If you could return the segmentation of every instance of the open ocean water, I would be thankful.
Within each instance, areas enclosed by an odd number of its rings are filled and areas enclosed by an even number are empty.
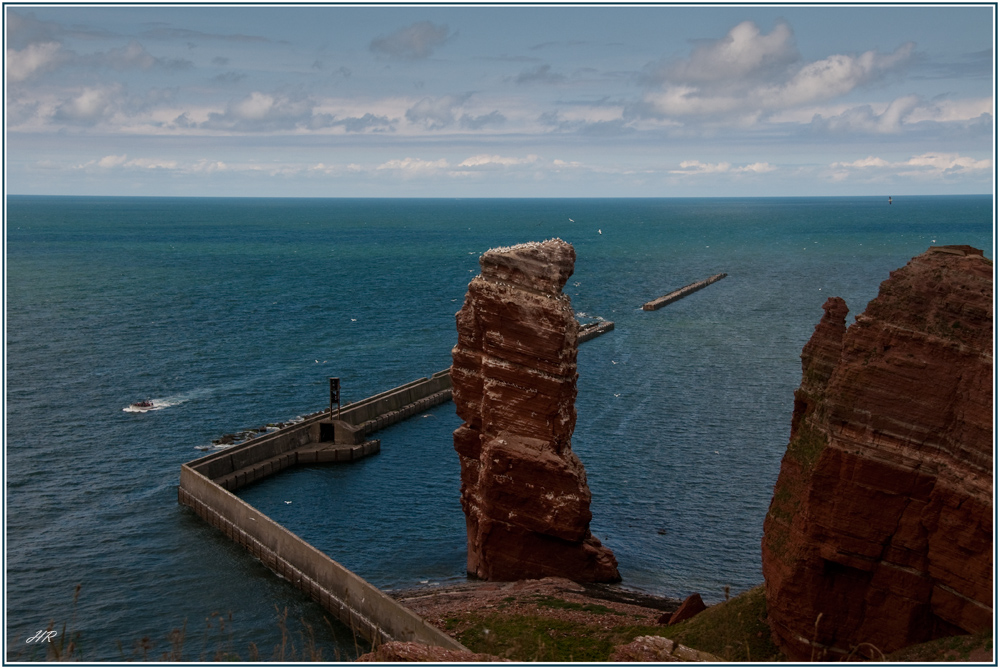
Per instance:
[[[854,315],[861,312],[891,271],[932,245],[971,244],[993,257],[993,205],[991,196],[865,198],[439,200],[103,198],[9,196],[6,227],[5,604],[7,659],[43,659],[45,650],[24,641],[50,623],[77,633],[84,660],[157,659],[170,650],[169,631],[184,628],[184,659],[197,660],[222,650],[248,660],[251,642],[266,660],[282,639],[277,615],[286,611],[293,641],[301,648],[304,619],[327,660],[354,656],[354,644],[340,626],[327,627],[322,609],[176,502],[179,467],[223,434],[293,418],[326,406],[328,376],[341,377],[345,403],[447,368],[456,337],[454,317],[483,250],[558,236],[576,246],[577,268],[566,289],[581,320],[613,319],[616,330],[580,346],[578,420],[573,445],[586,467],[593,498],[592,531],[616,554],[626,587],[680,598],[696,590],[710,603],[760,583],[760,530],[787,439],[802,350],[831,295],[843,296]],[[380,588],[403,588],[465,579],[465,532],[451,431],[460,424],[450,403],[379,433],[383,452],[359,463],[292,470],[241,491],[244,498]],[[729,277],[657,312],[641,312],[641,303],[721,271]],[[122,411],[129,403],[149,397],[161,408],[143,414]]]

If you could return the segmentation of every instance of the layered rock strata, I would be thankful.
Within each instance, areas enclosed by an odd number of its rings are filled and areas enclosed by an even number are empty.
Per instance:
[[[574,269],[575,251],[569,243],[555,239],[487,251],[480,259],[482,273],[470,282],[464,305],[456,316],[458,335],[451,371],[454,401],[464,424],[454,432],[454,445],[461,461],[461,500],[467,521],[469,574],[488,580],[513,580],[560,576],[580,582],[611,582],[620,580],[615,557],[589,531],[591,495],[582,463],[570,448],[575,423],[577,324],[568,298],[561,290]]]
[[[791,660],[825,659],[889,651],[942,636],[984,630],[992,624],[993,562],[992,422],[993,314],[992,263],[974,248],[935,246],[889,275],[876,297],[849,328],[844,326],[848,308],[841,298],[830,298],[823,306],[825,313],[802,353],[803,381],[795,396],[790,440],[764,526],[762,557],[769,620],[775,641]]]

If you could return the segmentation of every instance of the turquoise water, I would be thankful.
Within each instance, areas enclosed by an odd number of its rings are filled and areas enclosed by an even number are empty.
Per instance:
[[[787,437],[801,350],[830,295],[839,295],[858,314],[893,270],[931,245],[972,244],[993,257],[992,199],[988,196],[885,198],[598,200],[332,200],[13,197],[8,197],[6,261],[6,597],[8,658],[29,658],[33,648],[23,641],[51,620],[80,632],[85,660],[132,658],[136,640],[151,638],[151,660],[169,649],[168,632],[187,623],[187,658],[228,648],[246,659],[252,641],[266,658],[281,639],[275,612],[285,611],[294,630],[309,622],[327,659],[354,654],[353,642],[323,623],[321,609],[175,502],[179,467],[223,434],[315,411],[327,404],[327,376],[340,376],[347,402],[446,368],[455,339],[454,317],[484,249],[557,236],[575,244],[578,265],[566,288],[580,317],[615,320],[616,330],[581,346],[577,428],[572,445],[588,469],[595,534],[616,552],[625,586],[678,597],[698,590],[708,602],[760,583],[760,530]],[[381,433],[382,454],[355,464],[289,471],[240,492],[244,498],[381,588],[399,588],[464,579],[464,520],[458,501],[458,466],[449,435],[459,422],[450,403]],[[641,303],[719,271],[729,277],[658,312],[641,312]],[[121,411],[131,401],[149,397],[165,408],[142,414]],[[205,624],[214,612],[227,619],[224,632]],[[72,589],[83,584],[74,609]]]

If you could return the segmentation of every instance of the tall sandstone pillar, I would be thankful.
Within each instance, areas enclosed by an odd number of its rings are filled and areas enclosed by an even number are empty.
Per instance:
[[[993,294],[991,262],[969,246],[933,247],[890,275],[876,297],[849,328],[844,326],[848,308],[841,298],[829,298],[824,315],[802,353],[803,379],[795,397],[790,439],[764,526],[762,557],[769,621],[774,639],[791,660],[877,657],[873,647],[884,653],[938,637],[987,629],[992,623],[993,563],[992,448]]]
[[[589,532],[591,496],[583,465],[570,448],[575,422],[577,327],[569,297],[561,292],[574,267],[575,251],[569,243],[554,239],[487,251],[480,259],[482,273],[470,282],[464,305],[456,316],[458,335],[451,371],[454,401],[464,424],[454,432],[454,445],[461,461],[461,500],[467,521],[469,574],[492,581],[561,576],[580,582],[612,582],[620,580],[614,555]]]

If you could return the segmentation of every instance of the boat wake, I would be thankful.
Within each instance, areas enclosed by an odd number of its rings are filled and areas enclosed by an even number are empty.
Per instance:
[[[177,403],[162,399],[154,399],[135,402],[123,408],[123,412],[136,413],[145,413],[149,411],[161,410]]]
[[[133,402],[133,403],[123,408],[123,411],[131,413],[145,413],[151,411],[155,411],[164,409],[184,403],[200,395],[207,394],[203,391],[195,391],[173,395],[163,398],[156,398]]]

